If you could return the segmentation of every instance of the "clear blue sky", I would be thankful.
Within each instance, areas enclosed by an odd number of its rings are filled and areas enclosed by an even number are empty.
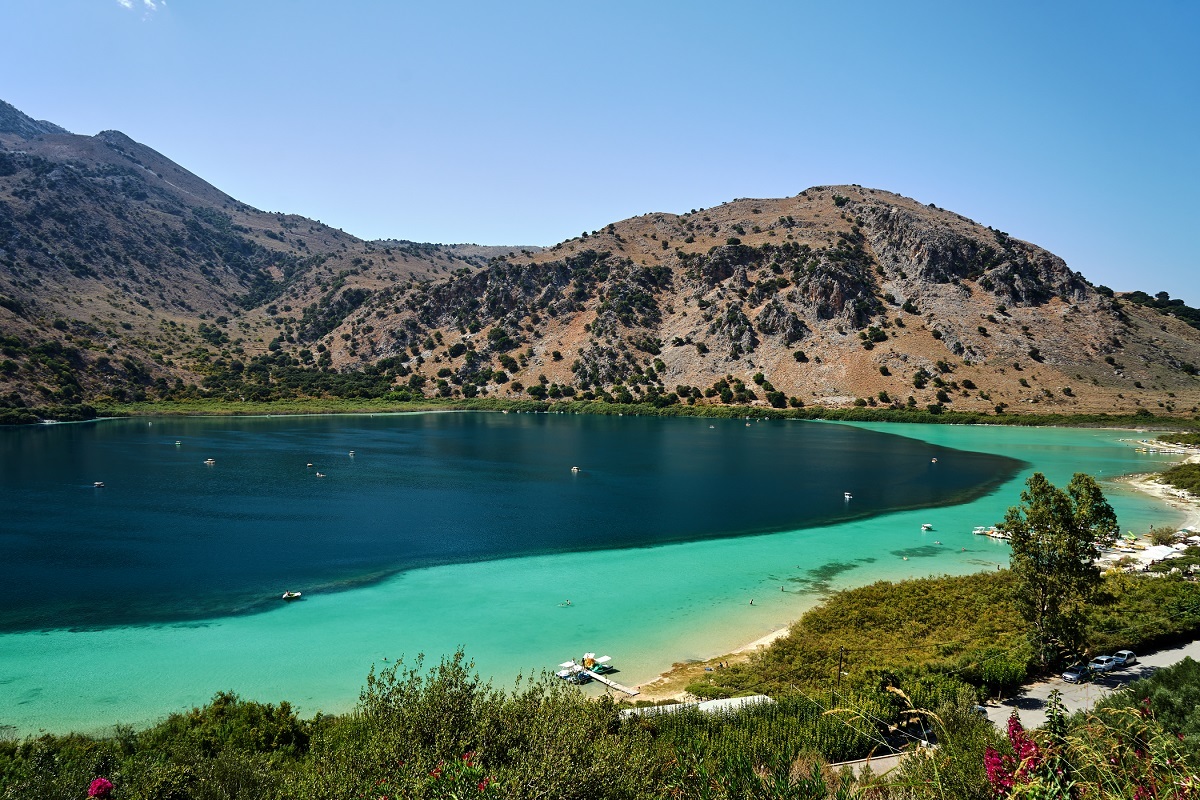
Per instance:
[[[1200,305],[1200,4],[1193,2],[736,2],[313,2],[301,0],[4,0],[0,98],[80,134],[119,128],[252,206],[313,216],[361,237],[545,245],[648,210],[680,212],[740,197],[785,197],[817,184],[855,183],[894,191],[942,206],[1046,247],[1094,281],[1120,289],[1162,290]]]

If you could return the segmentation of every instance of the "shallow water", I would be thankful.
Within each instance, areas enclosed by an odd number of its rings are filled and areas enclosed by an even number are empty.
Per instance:
[[[39,431],[15,449],[5,431],[2,457],[4,541],[18,518],[28,540],[31,503],[13,496],[60,486],[46,519],[100,519],[89,539],[122,552],[103,569],[72,562],[69,575],[97,597],[118,592],[107,577],[140,548],[153,552],[156,526],[198,541],[174,564],[236,562],[206,604],[247,597],[199,620],[172,596],[158,624],[119,625],[93,614],[94,629],[47,629],[0,634],[0,723],[20,731],[94,730],[116,722],[143,724],[229,689],[263,701],[291,700],[304,714],[352,707],[370,664],[423,652],[434,658],[460,647],[500,684],[592,649],[611,653],[627,685],[646,681],[675,661],[713,656],[779,627],[830,590],[880,579],[990,569],[1008,559],[1005,545],[971,534],[972,527],[998,521],[1033,468],[1060,484],[1081,469],[1105,478],[1154,468],[1166,459],[1136,453],[1117,431],[866,424],[729,421],[465,414],[392,417],[124,421]],[[418,524],[454,526],[450,550],[413,556],[381,532]],[[1140,531],[1175,517],[1147,498],[1106,485],[1123,527]],[[334,537],[313,536],[321,561],[313,568],[292,550],[279,555],[294,573],[275,575],[272,554],[289,547],[279,530],[261,531],[281,522],[284,529],[333,529]],[[306,592],[301,602],[260,606],[238,581],[267,580]],[[79,609],[79,602],[14,603],[8,594],[3,611],[27,624],[32,606],[41,621]],[[56,436],[77,441],[79,456],[64,464],[27,468]],[[140,532],[98,511],[123,503],[149,519]],[[133,474],[148,462],[149,489],[133,492],[107,476]],[[991,483],[991,492],[961,504],[888,512],[887,507],[954,502]],[[173,513],[154,498],[164,487],[186,496]],[[404,496],[362,510],[363,497],[388,498],[396,490]],[[248,496],[286,497],[247,510]],[[403,571],[359,585],[353,581],[398,568]],[[328,475],[322,480],[306,474],[308,460]],[[147,604],[132,602],[133,613],[145,616]],[[95,474],[107,482],[96,499]],[[224,529],[244,525],[238,539]]]

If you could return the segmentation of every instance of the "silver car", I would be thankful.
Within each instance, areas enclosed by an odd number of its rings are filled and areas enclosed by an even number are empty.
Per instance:
[[[1136,655],[1131,650],[1123,650],[1115,652],[1112,657],[1115,663],[1115,669],[1121,669],[1138,663]]]
[[[1089,680],[1093,675],[1092,671],[1086,663],[1079,662],[1067,668],[1062,674],[1062,678],[1066,681],[1072,683],[1076,683]]]
[[[1116,668],[1117,664],[1114,656],[1102,655],[1094,658],[1088,663],[1088,667],[1094,672],[1100,674],[1109,672]]]

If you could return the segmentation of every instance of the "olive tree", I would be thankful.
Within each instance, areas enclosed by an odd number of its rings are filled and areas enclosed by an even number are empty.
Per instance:
[[[1011,536],[1010,565],[1018,580],[1015,604],[1029,627],[1029,639],[1041,666],[1046,667],[1060,655],[1080,653],[1085,646],[1083,619],[1086,604],[1100,583],[1100,573],[1094,562],[1097,545],[1112,543],[1118,533],[1116,516],[1093,477],[1077,472],[1064,491],[1051,484],[1042,473],[1034,473],[1028,480],[1019,505],[1008,509],[1002,526]]]

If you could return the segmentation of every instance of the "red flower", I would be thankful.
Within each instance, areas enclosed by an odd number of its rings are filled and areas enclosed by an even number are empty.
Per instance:
[[[88,790],[88,798],[109,798],[114,787],[111,781],[105,778],[97,777],[91,783]]]

